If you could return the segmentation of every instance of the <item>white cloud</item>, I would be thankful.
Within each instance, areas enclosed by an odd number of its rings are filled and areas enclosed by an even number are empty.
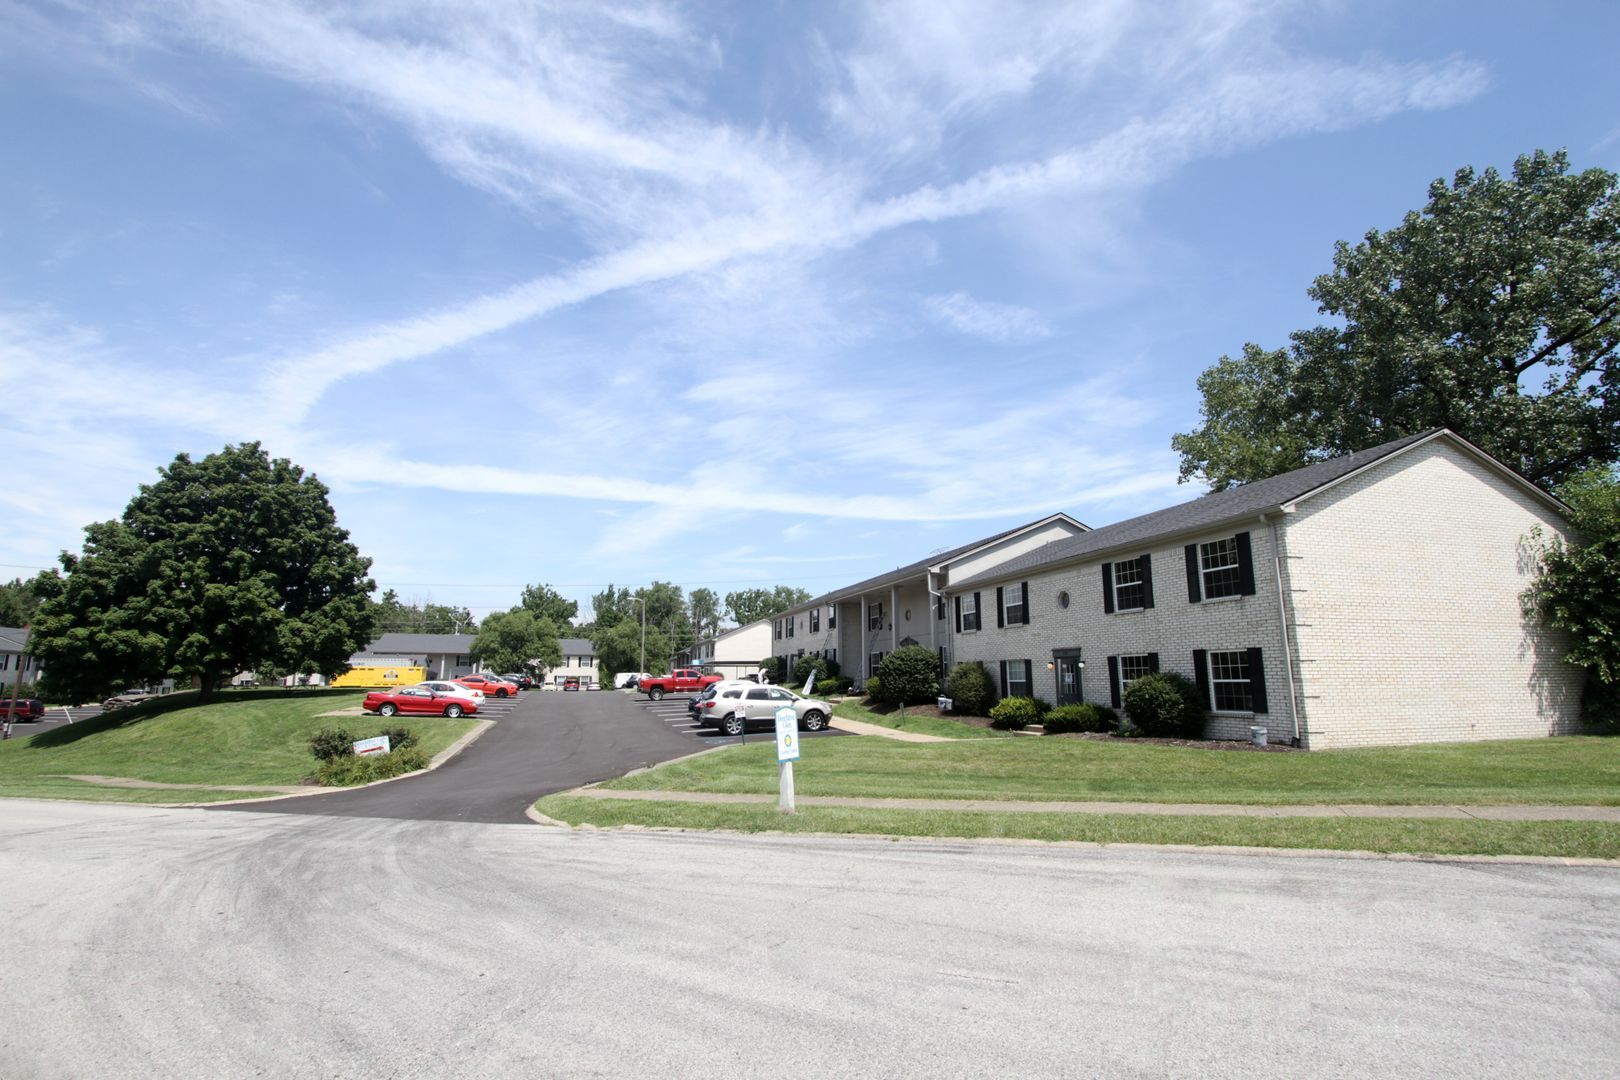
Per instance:
[[[956,332],[1000,342],[1025,342],[1047,337],[1051,332],[1036,312],[1025,307],[975,299],[963,291],[950,294],[928,297],[923,300],[923,307],[937,322]]]

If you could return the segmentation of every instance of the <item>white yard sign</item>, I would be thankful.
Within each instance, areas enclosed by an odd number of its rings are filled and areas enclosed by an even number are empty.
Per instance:
[[[779,807],[783,812],[794,813],[793,764],[800,756],[797,712],[793,708],[785,706],[776,710],[774,717],[779,766]]]
[[[358,756],[364,756],[379,753],[389,753],[391,748],[389,736],[379,736],[358,741],[353,744],[354,753]]]

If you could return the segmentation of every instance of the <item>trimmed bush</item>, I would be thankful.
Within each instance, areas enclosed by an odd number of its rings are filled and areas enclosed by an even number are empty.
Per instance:
[[[939,676],[939,661],[937,655],[926,646],[902,646],[885,656],[879,666],[879,677],[882,681],[883,690],[889,701],[903,705],[934,701],[940,695]]]
[[[880,704],[887,703],[880,677],[873,676],[867,680],[865,686],[865,696],[869,701]]]
[[[1052,710],[1053,706],[1048,702],[1040,698],[1036,697],[1032,699],[1035,705],[1038,715],[1043,718]]]
[[[328,762],[347,757],[353,756],[352,744],[355,740],[346,729],[322,729],[309,739],[310,753],[319,760]]]
[[[316,782],[323,786],[354,786],[425,769],[429,763],[428,755],[414,746],[384,754],[339,757],[328,760],[318,767],[314,775]]]
[[[841,675],[830,675],[825,682],[818,680],[811,692],[816,695],[840,695],[848,693],[853,686],[853,682],[849,677]]]
[[[1113,720],[1102,715],[1103,709],[1086,703],[1058,706],[1049,711],[1042,721],[1047,734],[1057,734],[1081,732],[1105,733],[1113,730],[1115,724]]]
[[[810,656],[806,656],[798,660],[794,665],[792,673],[792,685],[802,686],[810,676],[813,671],[815,675],[817,684],[823,683],[830,674],[827,661],[822,658]]]
[[[1020,696],[1009,696],[996,703],[989,711],[992,727],[1001,730],[1021,730],[1040,719],[1040,714],[1034,699]]]
[[[765,674],[771,683],[780,683],[783,677],[782,666],[779,658],[772,656],[760,660],[759,667]]]
[[[1090,703],[1090,707],[1096,712],[1097,716],[1109,725],[1109,730],[1118,731],[1121,726],[1121,721],[1118,713],[1112,708],[1106,705]]]
[[[1126,687],[1123,698],[1130,725],[1129,733],[1150,737],[1197,739],[1202,736],[1206,721],[1205,707],[1197,686],[1184,676],[1171,672],[1149,674],[1131,681]]]
[[[988,672],[978,661],[958,663],[948,677],[946,695],[953,700],[953,712],[964,715],[987,716],[991,707],[995,703],[997,694],[995,684]]]
[[[382,729],[376,735],[389,737],[391,751],[397,751],[417,746],[419,741],[418,736],[409,729],[401,727]]]

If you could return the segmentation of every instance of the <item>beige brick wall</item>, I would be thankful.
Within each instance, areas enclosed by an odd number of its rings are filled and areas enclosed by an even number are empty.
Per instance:
[[[1535,573],[1522,541],[1535,525],[1556,534],[1563,525],[1545,504],[1471,456],[1436,440],[1301,503],[1286,525],[1287,569],[1300,652],[1300,673],[1312,748],[1529,737],[1578,731],[1581,670],[1562,662],[1563,641],[1523,619],[1519,597]]]

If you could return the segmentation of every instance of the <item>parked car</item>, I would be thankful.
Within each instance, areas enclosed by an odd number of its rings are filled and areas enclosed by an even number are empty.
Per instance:
[[[725,735],[742,735],[747,729],[773,727],[776,710],[785,706],[793,708],[803,730],[820,731],[827,727],[833,708],[828,702],[803,697],[780,687],[741,682],[722,685],[714,696],[700,702],[695,715],[700,725],[717,727]]]
[[[563,679],[562,688],[565,691],[576,691],[580,690],[580,679],[576,676],[568,676]]]
[[[427,689],[443,695],[460,697],[472,701],[477,704],[483,704],[486,695],[480,690],[465,687],[455,682],[438,680],[430,680],[415,684],[416,688]]]
[[[650,676],[644,672],[622,672],[614,675],[614,689],[633,688],[638,686],[640,680]]]
[[[40,720],[43,716],[45,711],[43,700],[36,698],[18,698],[15,702],[15,710],[14,717],[16,721],[29,722]],[[11,699],[0,699],[0,721],[12,713],[13,703]]]
[[[127,691],[108,698],[102,702],[102,709],[109,710],[130,706],[150,699],[158,695],[142,691]]]
[[[480,690],[488,697],[504,698],[515,695],[519,692],[518,686],[499,677],[487,674],[472,674],[458,677],[452,681],[463,686]]]
[[[362,706],[365,710],[384,716],[392,716],[397,714],[440,715],[453,718],[478,712],[478,703],[464,696],[443,694],[418,686],[411,686],[388,691],[374,691],[367,694]]]
[[[501,673],[500,678],[512,683],[523,690],[533,689],[535,685],[534,679],[530,675],[521,673]]]
[[[678,668],[668,675],[645,677],[639,680],[638,688],[654,700],[659,700],[668,693],[685,692],[699,692],[710,684],[725,681],[723,677],[717,674],[707,673],[695,668]]]

